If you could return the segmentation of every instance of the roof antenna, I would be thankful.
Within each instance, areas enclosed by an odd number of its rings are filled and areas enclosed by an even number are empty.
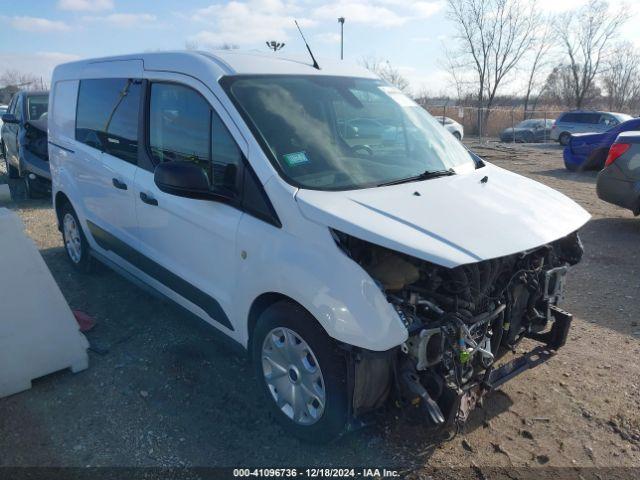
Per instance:
[[[297,27],[304,42],[313,62],[313,67],[317,69],[317,70],[321,70],[308,44],[298,24],[297,20],[294,20],[295,23]]]

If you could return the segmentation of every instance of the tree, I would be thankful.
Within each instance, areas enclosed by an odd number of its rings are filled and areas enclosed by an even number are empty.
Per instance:
[[[574,11],[564,13],[558,17],[554,28],[569,62],[570,72],[571,102],[577,109],[582,107],[596,77],[603,67],[608,53],[607,49],[616,35],[619,28],[626,20],[627,15],[621,9],[614,13],[610,13],[608,2],[600,0],[590,0],[588,4]]]
[[[398,69],[392,66],[388,60],[383,60],[370,56],[360,58],[360,64],[365,68],[379,76],[406,94],[410,93],[410,84],[408,80],[402,76]]]
[[[529,72],[524,101],[524,117],[526,120],[530,102],[535,91],[537,92],[533,107],[535,109],[538,99],[545,89],[545,82],[540,80],[541,76],[540,71],[549,65],[550,61],[550,51],[552,47],[550,32],[552,28],[552,23],[548,17],[541,24],[542,28],[540,29],[538,34],[534,36],[533,46],[533,56],[530,63]]]
[[[619,111],[626,107],[630,107],[633,101],[638,99],[640,95],[640,56],[634,46],[629,42],[621,42],[613,50],[617,53],[611,57],[606,61],[602,75],[602,83],[608,98],[608,109]]]
[[[480,106],[486,108],[483,123],[488,119],[489,112],[500,87],[514,70],[534,43],[534,34],[541,18],[534,8],[534,2],[527,0],[447,0],[449,17],[455,25],[457,46],[447,54],[456,57],[455,63],[461,68],[466,68],[472,76],[478,102]]]
[[[473,82],[470,82],[465,75],[465,65],[459,61],[457,57],[444,45],[445,57],[445,61],[443,65],[444,68],[453,82],[456,92],[457,102],[460,103],[469,96]]]
[[[552,104],[565,106],[573,104],[574,97],[573,84],[573,76],[571,66],[567,64],[561,64],[554,67],[548,76],[542,90],[543,90],[542,96],[548,104]],[[601,99],[601,91],[594,81],[584,95],[584,104],[593,104],[597,102]]]
[[[5,70],[0,76],[0,84],[4,87],[17,87],[17,89],[27,90],[44,89],[46,86],[42,78],[36,76],[30,73],[22,72],[18,70]]]

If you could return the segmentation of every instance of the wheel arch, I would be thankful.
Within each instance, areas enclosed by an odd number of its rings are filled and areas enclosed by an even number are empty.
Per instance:
[[[562,131],[558,136],[558,141],[561,145],[562,143],[562,138],[566,138],[563,136],[568,136],[569,138],[569,143],[571,138],[571,133],[567,131]],[[563,146],[565,146],[569,144],[568,142],[567,144]]]
[[[304,310],[313,318],[314,318],[317,324],[327,336],[327,337],[331,339],[331,337],[323,326],[307,308],[299,302],[287,295],[277,292],[264,292],[254,299],[249,310],[247,321],[247,332],[248,336],[247,349],[248,356],[250,361],[253,361],[252,357],[251,348],[255,327],[260,316],[266,309],[275,304],[281,302],[288,302]]]
[[[62,221],[61,216],[63,207],[67,204],[72,205],[67,195],[63,191],[58,191],[54,198],[54,209],[56,214],[57,224],[58,230],[61,231],[62,225]]]

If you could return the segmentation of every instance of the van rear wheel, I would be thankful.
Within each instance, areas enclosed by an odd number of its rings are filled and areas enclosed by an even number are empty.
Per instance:
[[[316,443],[325,443],[338,437],[346,430],[347,420],[346,368],[344,357],[311,315],[301,307],[291,302],[281,301],[269,307],[260,315],[253,333],[251,346],[256,376],[268,406],[276,420],[287,432],[305,441]]]

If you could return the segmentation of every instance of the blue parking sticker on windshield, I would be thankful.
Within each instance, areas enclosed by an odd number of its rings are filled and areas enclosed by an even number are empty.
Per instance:
[[[283,155],[284,160],[288,166],[292,167],[307,163],[309,162],[309,159],[304,151],[299,152],[291,153]]]

